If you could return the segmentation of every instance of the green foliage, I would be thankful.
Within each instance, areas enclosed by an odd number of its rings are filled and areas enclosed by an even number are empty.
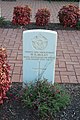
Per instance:
[[[0,17],[0,26],[2,26],[4,24],[5,20],[5,18],[4,17]]]
[[[69,95],[65,92],[66,91],[62,89],[59,84],[57,84],[53,85],[48,82],[46,81],[48,80],[41,80],[39,81],[34,82],[36,83],[32,83],[26,86],[26,90],[25,88],[24,93],[22,97],[23,100],[26,107],[27,106],[29,108],[30,108],[34,109],[38,111],[38,114],[41,120],[46,120],[46,118],[51,120],[52,119],[53,119],[55,113],[61,109],[62,108],[63,108],[69,103],[70,99]]]
[[[0,27],[7,26],[9,27],[11,25],[11,21],[7,20],[6,21],[4,17],[0,17]]]
[[[77,26],[76,26],[79,30],[80,28],[80,19],[77,23]]]
[[[10,25],[11,23],[11,21],[7,20],[5,22],[4,20],[4,24]]]

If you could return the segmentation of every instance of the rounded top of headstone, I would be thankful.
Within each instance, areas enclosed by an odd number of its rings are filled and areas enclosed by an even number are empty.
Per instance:
[[[57,36],[57,32],[55,31],[42,29],[31,29],[33,30],[29,30],[23,31],[23,33],[36,32],[37,33],[38,32],[42,32],[43,34],[43,32],[56,34]]]

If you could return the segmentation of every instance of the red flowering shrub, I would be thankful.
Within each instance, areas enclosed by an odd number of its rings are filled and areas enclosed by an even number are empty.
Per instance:
[[[4,48],[0,48],[0,104],[2,104],[4,99],[8,98],[6,96],[6,92],[9,90],[11,82],[10,83],[10,78],[9,73],[10,67],[7,62],[7,57],[6,50]]]
[[[60,23],[64,25],[64,27],[70,26],[71,27],[75,27],[80,17],[80,12],[79,7],[72,5],[65,5],[67,6],[63,6],[58,13]]]
[[[42,8],[44,9],[38,9],[38,10],[35,16],[36,20],[36,24],[40,26],[43,26],[48,24],[50,19],[50,13],[48,9],[46,8]]]
[[[21,25],[26,25],[30,23],[30,19],[31,11],[30,6],[29,8],[27,4],[25,7],[18,6],[14,7],[13,18],[12,23],[16,25],[16,24]]]

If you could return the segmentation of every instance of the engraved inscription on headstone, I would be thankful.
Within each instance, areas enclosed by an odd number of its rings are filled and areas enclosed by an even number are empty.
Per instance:
[[[53,82],[54,84],[55,67],[56,53],[57,37],[57,33],[53,31],[49,30],[40,30],[36,29],[38,30],[32,30],[24,31],[23,34],[23,83],[28,83],[32,81],[43,79],[45,78],[46,79],[50,82]]]
[[[40,34],[39,35],[34,37],[32,41],[32,43],[33,47],[37,50],[42,50],[46,48],[48,43],[48,42],[47,38],[43,36]]]

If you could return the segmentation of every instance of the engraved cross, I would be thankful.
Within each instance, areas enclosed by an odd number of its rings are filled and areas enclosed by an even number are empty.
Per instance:
[[[36,72],[37,70],[37,80],[41,79],[42,75],[41,74],[43,70],[43,72],[47,69],[45,68],[41,68],[41,64],[39,60],[38,68],[33,68]]]

